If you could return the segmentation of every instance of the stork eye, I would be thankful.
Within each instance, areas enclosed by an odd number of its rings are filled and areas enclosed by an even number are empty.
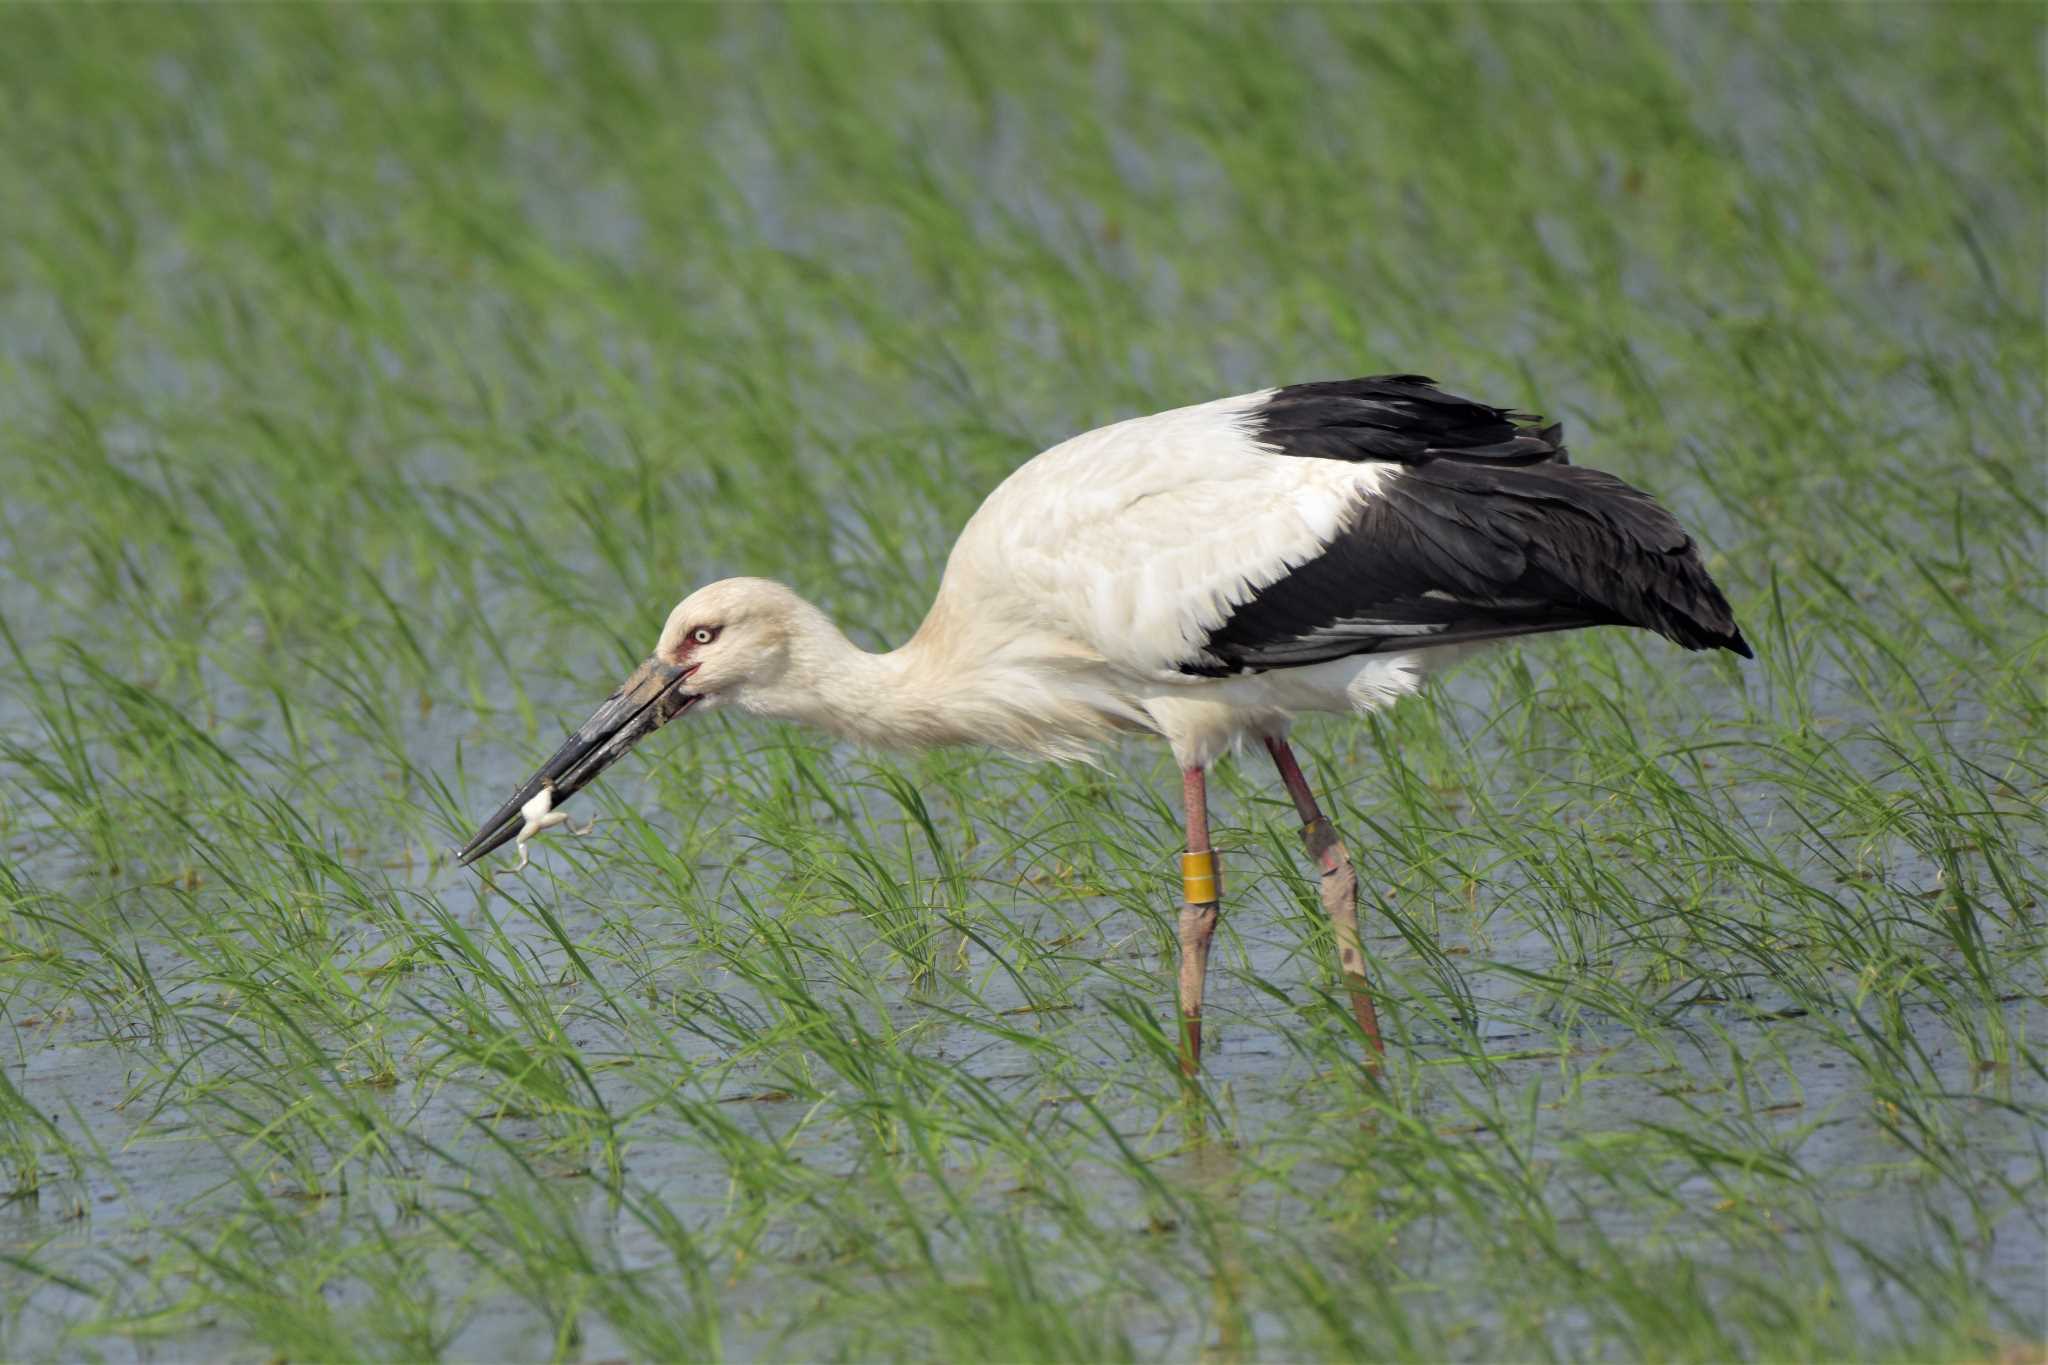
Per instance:
[[[710,644],[716,637],[718,632],[716,628],[700,627],[692,631],[691,638],[698,645]]]

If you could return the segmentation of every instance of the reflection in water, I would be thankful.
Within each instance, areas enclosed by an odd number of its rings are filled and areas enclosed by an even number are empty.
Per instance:
[[[1208,1267],[1209,1329],[1199,1350],[1202,1361],[1233,1362],[1250,1358],[1254,1345],[1246,1309],[1245,1224],[1240,1207],[1243,1188],[1237,1144],[1207,1107],[1187,1105],[1184,1114],[1185,1147],[1175,1163],[1174,1175],[1188,1196],[1186,1205],[1193,1227],[1188,1230],[1198,1243]]]

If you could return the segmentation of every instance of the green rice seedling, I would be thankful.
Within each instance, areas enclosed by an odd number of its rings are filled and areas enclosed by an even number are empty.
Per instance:
[[[8,227],[0,255],[0,1144],[0,1356],[398,1358],[2020,1359],[2048,1335],[2039,1277],[2048,1177],[2042,715],[2043,85],[2022,7],[919,8],[0,10]],[[907,639],[980,497],[1035,449],[1118,417],[1286,381],[1411,369],[1563,419],[1574,456],[1656,491],[1694,528],[1759,655],[1738,670],[1597,633],[1493,651],[1370,722],[1307,722],[1296,741],[1356,857],[1392,1062],[1368,1079],[1284,798],[1256,764],[1222,767],[1214,796],[1231,902],[1216,936],[1210,1078],[1190,1102],[1169,1030],[1174,773],[1142,746],[1061,768],[966,752],[895,758],[714,714],[613,770],[588,840],[540,840],[519,877],[451,867],[462,826],[642,653],[676,595],[730,572],[783,578],[880,649]]]

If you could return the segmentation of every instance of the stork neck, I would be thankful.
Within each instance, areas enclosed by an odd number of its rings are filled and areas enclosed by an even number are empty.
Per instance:
[[[778,682],[750,688],[740,699],[741,705],[755,713],[812,726],[849,740],[889,748],[918,748],[972,739],[956,722],[956,710],[973,684],[970,678],[956,678],[939,687],[925,649],[916,638],[899,649],[877,654],[856,646],[824,613],[812,607],[789,638],[787,666]]]
[[[1120,730],[1151,728],[1133,700],[1119,694],[1079,652],[1014,629],[984,630],[973,617],[954,610],[942,594],[911,641],[880,655],[857,648],[822,612],[807,606],[788,640],[786,666],[776,682],[751,688],[736,701],[756,713],[810,725],[850,740],[879,747],[915,749],[956,744],[982,745],[1043,759],[1079,759]]]

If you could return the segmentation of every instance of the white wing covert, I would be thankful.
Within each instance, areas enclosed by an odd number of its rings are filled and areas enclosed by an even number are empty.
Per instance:
[[[946,577],[974,580],[976,600],[1001,599],[1010,613],[1083,645],[1120,670],[1160,681],[1191,681],[1195,670],[1219,664],[1202,643],[1258,590],[1320,553],[1382,476],[1374,465],[1278,458],[1254,439],[1250,416],[1269,396],[1260,392],[1123,422],[1078,436],[1035,457],[990,495],[957,543]]]

